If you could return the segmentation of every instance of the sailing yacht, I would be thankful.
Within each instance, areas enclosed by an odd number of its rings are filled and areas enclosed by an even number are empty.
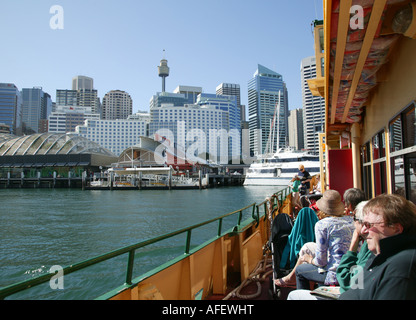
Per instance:
[[[270,125],[270,131],[266,147],[266,153],[257,157],[257,161],[251,164],[245,177],[244,186],[260,185],[283,186],[287,186],[290,184],[290,180],[299,172],[298,168],[301,163],[312,176],[320,172],[320,165],[319,156],[315,156],[306,152],[295,151],[294,148],[279,148],[279,136],[280,132],[279,128],[280,110],[280,90],[279,93],[279,98],[277,103],[276,103],[274,115]],[[277,130],[277,139],[275,139],[276,132]]]

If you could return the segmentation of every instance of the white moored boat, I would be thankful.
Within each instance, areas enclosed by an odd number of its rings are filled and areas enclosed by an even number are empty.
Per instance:
[[[296,173],[297,175],[299,165],[304,165],[306,171],[308,171],[312,176],[318,174],[320,171],[320,167],[319,156],[312,155],[306,152],[299,152],[288,149],[280,149],[274,154],[269,156],[265,155],[259,157],[257,161],[251,164],[246,174],[244,186],[259,185],[266,185],[287,186]]]

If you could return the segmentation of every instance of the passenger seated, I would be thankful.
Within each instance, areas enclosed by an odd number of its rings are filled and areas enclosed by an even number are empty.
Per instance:
[[[321,187],[320,174],[318,174],[313,178],[315,178],[314,181],[312,188],[311,194],[322,194]]]
[[[290,188],[291,186],[292,198],[292,212],[294,213],[293,216],[296,216],[301,207],[302,207],[299,200],[299,188],[301,183],[300,178],[298,175],[295,175],[291,180],[289,186]]]
[[[290,270],[295,266],[297,259],[301,249],[306,243],[315,241],[315,225],[319,220],[315,212],[311,208],[307,207],[301,209],[298,215],[288,239],[287,243],[283,251],[281,258],[280,264],[280,268]],[[280,286],[285,286],[281,285],[277,282],[276,284]]]
[[[364,214],[363,213],[363,208],[368,201],[362,201],[355,208],[354,213],[355,229],[349,250],[342,258],[336,272],[338,281],[340,286],[338,288],[338,294],[342,293],[350,289],[350,284],[356,284],[359,280],[359,278],[366,263],[372,252],[368,250],[367,244],[361,232]],[[329,298],[325,297],[322,297],[312,294],[310,290],[295,290],[290,292],[287,298],[289,300],[325,300]]]
[[[342,257],[348,250],[354,230],[352,217],[344,215],[344,207],[339,192],[332,190],[324,191],[323,197],[317,201],[317,205],[321,213],[322,219],[315,224],[315,242],[306,246],[305,251],[306,253],[300,256],[294,268],[290,274],[280,279],[275,280],[276,286],[292,286],[295,284],[298,289],[310,289],[310,281],[325,285],[338,285],[336,274],[336,270]]]
[[[345,191],[343,196],[344,200],[345,212],[346,215],[352,215],[357,205],[361,202],[366,200],[366,196],[364,192],[360,189],[356,188],[350,188]]]
[[[363,226],[361,232],[366,236],[368,248],[372,253],[364,268],[362,277],[363,283],[355,288],[351,288],[339,296],[341,300],[399,300],[416,299],[416,205],[400,196],[383,194],[369,201],[364,208]]]

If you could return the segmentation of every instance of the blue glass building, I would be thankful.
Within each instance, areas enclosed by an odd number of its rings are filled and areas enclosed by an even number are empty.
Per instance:
[[[42,88],[38,88],[23,88],[21,93],[22,99],[22,113],[23,133],[28,134],[39,133],[39,124],[40,120],[44,120],[48,119],[48,115],[52,112],[52,103],[51,96],[43,91]]]
[[[21,130],[22,118],[21,120],[22,112],[22,106],[21,95],[18,89],[14,84],[8,83],[0,83],[0,123],[3,123],[9,126],[12,134],[21,135]]]
[[[288,95],[286,85],[281,75],[259,64],[257,69],[252,78],[248,83],[248,103],[250,138],[250,150],[255,154],[262,154],[270,152],[274,152],[279,148],[283,148],[287,146],[288,142],[288,118],[289,114],[288,101]],[[279,92],[280,94],[280,103],[279,100]],[[280,109],[276,107],[280,105]]]

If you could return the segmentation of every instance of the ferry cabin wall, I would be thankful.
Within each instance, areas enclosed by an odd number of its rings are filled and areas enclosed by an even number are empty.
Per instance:
[[[393,51],[389,58],[389,63],[383,68],[385,78],[376,88],[369,104],[366,108],[366,115],[364,119],[361,136],[361,146],[371,140],[373,136],[383,129],[387,132],[388,126],[388,122],[414,100],[416,100],[416,82],[414,79],[416,75],[416,61],[415,57],[416,49],[416,40],[411,39],[406,37],[402,37],[393,49]]]
[[[374,91],[370,101],[366,108],[366,115],[362,125],[360,141],[361,147],[367,143],[371,146],[372,139],[379,133],[384,130],[385,134],[386,148],[386,163],[389,164],[389,122],[409,105],[412,101],[416,100],[416,83],[414,79],[416,75],[416,59],[414,59],[416,51],[416,40],[405,37],[401,37],[391,53],[389,61],[378,74],[378,81],[381,81]],[[378,194],[375,185],[378,183],[374,180],[381,178],[375,175],[380,174],[373,171],[372,176],[372,184],[370,197]],[[391,193],[393,192],[391,183],[390,170],[386,170],[386,184],[387,188],[386,192]]]

